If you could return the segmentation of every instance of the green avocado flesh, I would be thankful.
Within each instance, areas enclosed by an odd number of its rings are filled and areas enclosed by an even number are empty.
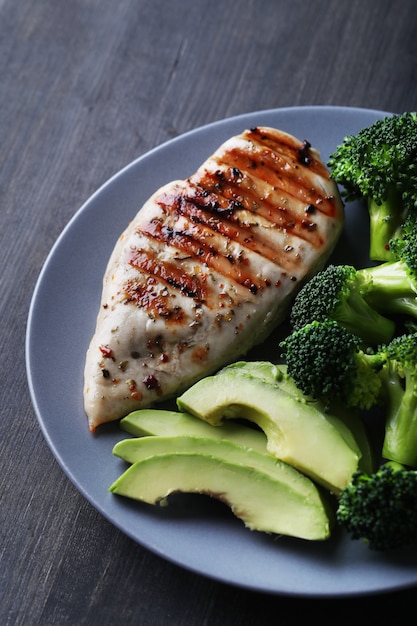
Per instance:
[[[248,529],[312,540],[323,540],[329,538],[332,521],[331,513],[320,492],[313,482],[293,468],[265,454],[261,454],[228,441],[189,437],[162,438],[151,436],[116,444],[114,453],[131,460],[138,458],[110,487],[112,493],[151,504],[157,504],[175,492],[200,493],[219,499],[228,505],[236,517],[242,520]]]
[[[281,374],[275,382],[264,376],[252,374],[236,366],[223,369],[219,374],[202,379],[190,388],[177,399],[177,405],[180,411],[187,412],[213,425],[223,424],[225,419],[242,418],[254,422],[266,435],[268,452],[298,469],[337,495],[350,481],[352,474],[358,470],[361,457],[361,452],[351,432],[342,420],[321,410],[315,403],[310,403],[299,393],[291,393],[287,384],[291,386],[291,381],[284,382]]]
[[[159,409],[142,409],[131,413],[119,422],[122,429],[137,437],[149,435],[167,436],[165,437],[184,435],[197,436],[214,439],[223,439],[252,448],[261,452],[265,452],[267,442],[264,433],[253,428],[245,426],[239,423],[232,423],[228,422],[214,427],[207,423],[188,413]]]
[[[292,467],[267,452],[265,448],[263,453],[254,450],[227,440],[184,435],[175,437],[149,436],[122,440],[113,447],[113,454],[131,464],[149,457],[172,452],[181,453],[188,452],[215,456],[231,462],[250,466],[259,469],[275,478],[283,480],[287,478],[293,487],[297,486],[300,491],[308,495],[311,490],[311,480]]]
[[[303,401],[307,401],[321,411],[326,412],[327,418],[339,431],[350,447],[360,454],[359,469],[369,474],[376,470],[374,454],[366,429],[362,420],[355,411],[335,404],[327,410],[319,401],[306,397],[288,374],[286,364],[276,364],[266,361],[257,361],[251,362],[239,361],[223,368],[218,374],[227,373],[231,371],[240,374],[260,378],[266,382],[277,385],[284,391],[297,397]]]

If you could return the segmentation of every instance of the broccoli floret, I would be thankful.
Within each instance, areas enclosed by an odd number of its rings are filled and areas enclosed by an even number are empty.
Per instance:
[[[370,345],[376,345],[389,342],[394,335],[395,327],[394,322],[372,308],[364,298],[360,292],[361,282],[357,279],[357,269],[350,265],[330,265],[315,275],[304,285],[295,298],[290,316],[290,321],[293,329],[297,330],[314,320],[321,321],[328,319],[336,321],[352,333],[360,337]]]
[[[386,361],[381,371],[380,375],[383,381],[383,390],[386,402],[386,414],[385,431],[382,450],[383,458],[413,467],[417,467],[417,333],[406,333],[395,338],[384,348],[379,349],[385,351]]]
[[[328,163],[332,178],[343,187],[341,194],[346,201],[363,199],[367,204],[370,221],[370,259],[377,261],[391,260],[390,240],[396,237],[408,212],[417,208],[417,112],[407,112],[399,115],[388,116],[361,130],[358,134],[346,136],[330,157]]]
[[[352,539],[363,539],[370,549],[384,551],[404,547],[417,546],[417,471],[408,469],[400,464],[392,463],[386,463],[371,475],[363,472],[357,472],[353,475],[350,484],[340,493],[336,514],[337,521],[350,535]]]
[[[357,271],[357,279],[360,283],[360,291],[370,306],[382,313],[387,315],[398,314],[417,318],[417,212],[413,213],[407,217],[402,230],[401,236],[391,240],[391,250],[393,259],[372,267],[364,268]]]
[[[282,354],[286,361],[288,373],[303,393],[330,405],[332,401],[340,401],[348,407],[354,407],[367,410],[378,403],[382,388],[382,381],[379,374],[386,360],[385,353],[373,352],[363,349],[363,344],[359,337],[351,333],[333,320],[318,321],[316,320],[289,334],[280,344]]]

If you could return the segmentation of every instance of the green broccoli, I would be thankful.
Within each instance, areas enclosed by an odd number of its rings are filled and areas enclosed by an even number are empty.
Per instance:
[[[280,344],[282,355],[286,360],[288,373],[302,392],[329,405],[334,401],[339,401],[350,407],[368,410],[379,402],[382,389],[382,380],[379,374],[385,363],[386,358],[384,353],[369,351],[363,348],[361,339],[353,334],[333,320],[315,321],[291,332]]]
[[[395,338],[384,348],[379,349],[386,354],[386,361],[380,373],[383,384],[382,392],[385,398],[386,406],[385,431],[382,450],[383,458],[413,467],[417,467],[417,333],[406,333]]]
[[[369,305],[360,292],[361,283],[357,277],[357,269],[350,265],[329,265],[310,279],[296,295],[290,315],[290,321],[293,329],[297,330],[314,320],[321,321],[332,319],[354,334],[360,337],[370,345],[376,345],[390,341],[395,333],[395,323],[381,314]]]
[[[408,469],[400,464],[388,462],[382,465],[376,472],[369,474],[362,472],[357,472],[353,475],[350,484],[340,493],[336,513],[336,518],[340,526],[348,532],[352,539],[363,539],[370,549],[381,551],[413,546],[417,546],[417,471]]]
[[[387,116],[378,120],[355,135],[346,136],[330,157],[328,163],[332,178],[343,187],[341,194],[346,201],[364,200],[367,205],[370,221],[370,258],[375,261],[391,260],[390,241],[397,236],[407,213],[417,207],[417,112],[407,112],[402,114]]]
[[[372,267],[357,270],[357,279],[361,293],[369,305],[385,315],[398,314],[417,318],[417,212],[413,213],[406,218],[401,235],[391,241],[390,245],[393,259]]]

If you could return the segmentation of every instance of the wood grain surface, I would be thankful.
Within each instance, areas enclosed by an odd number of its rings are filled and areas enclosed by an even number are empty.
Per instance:
[[[329,601],[265,595],[218,583],[177,567],[131,541],[103,518],[70,483],[52,455],[38,425],[30,399],[25,370],[25,332],[29,306],[35,283],[45,258],[64,226],[91,194],[120,168],[159,144],[190,129],[227,117],[260,109],[306,105],[345,105],[400,112],[417,107],[417,12],[414,0],[127,0],[0,0],[0,144],[2,153],[0,172],[0,340],[2,359],[0,394],[0,625],[65,625],[215,626],[292,625],[316,619],[323,623],[337,623],[341,617],[363,625],[367,612],[379,610],[379,623],[402,623],[401,615],[415,615],[415,588],[381,596]]]

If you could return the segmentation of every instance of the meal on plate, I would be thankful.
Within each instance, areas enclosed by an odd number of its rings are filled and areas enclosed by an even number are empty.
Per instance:
[[[166,504],[174,492],[196,492],[222,500],[249,529],[317,541],[330,538],[335,524],[373,549],[383,551],[417,545],[417,244],[417,113],[388,116],[340,142],[325,166],[310,143],[273,128],[256,127],[228,140],[187,180],[171,182],[154,193],[118,240],[105,273],[101,306],[85,367],[85,405],[91,432],[101,424],[121,418],[120,427],[134,437],[116,443],[112,452],[130,465],[109,488],[111,492],[149,505]],[[361,268],[328,262],[343,227],[345,201],[360,200],[368,212],[370,266]],[[238,360],[286,318],[290,326],[285,338],[277,341],[275,362]],[[154,407],[167,398],[175,398],[177,410]],[[369,435],[369,418],[373,419],[377,437]]]
[[[119,419],[134,410],[148,407],[180,393],[200,379],[242,356],[253,346],[260,343],[286,316],[296,294],[305,282],[326,263],[341,233],[344,217],[343,206],[337,187],[317,152],[310,144],[279,130],[257,126],[225,141],[188,179],[170,182],[155,192],[139,211],[117,241],[104,275],[102,296],[96,327],[86,357],[84,398],[89,427],[92,432],[101,424]]]

